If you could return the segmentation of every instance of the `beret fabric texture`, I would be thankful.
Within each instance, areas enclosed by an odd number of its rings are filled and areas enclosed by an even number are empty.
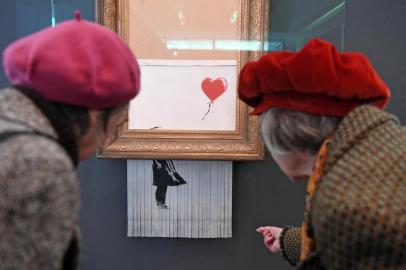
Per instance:
[[[240,74],[238,90],[240,99],[254,108],[253,114],[261,114],[271,108],[278,108],[299,111],[316,115],[335,116],[340,117],[344,116],[353,109],[362,104],[369,104],[383,109],[387,104],[390,97],[390,90],[377,73],[366,56],[357,52],[340,52],[330,43],[318,38],[308,42],[300,52],[281,51],[271,52],[263,56],[258,61],[246,63]]]
[[[3,53],[3,64],[5,72],[11,84],[29,88],[51,101],[84,107],[92,109],[103,109],[124,104],[137,95],[140,88],[140,69],[133,53],[124,41],[116,34],[100,25],[82,19],[77,11],[75,20],[67,21],[43,30],[18,40],[8,46]]]

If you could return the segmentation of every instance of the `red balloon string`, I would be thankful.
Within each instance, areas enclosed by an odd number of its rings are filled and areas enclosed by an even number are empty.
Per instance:
[[[208,110],[203,117],[202,120],[206,119],[205,118],[209,113],[211,109],[211,105],[213,104],[213,101],[209,101],[211,102],[208,102],[209,107]]]

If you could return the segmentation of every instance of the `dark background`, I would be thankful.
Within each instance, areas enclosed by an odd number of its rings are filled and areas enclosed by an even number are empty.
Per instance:
[[[270,254],[263,246],[262,238],[255,233],[256,226],[269,224],[276,225],[299,225],[302,220],[305,184],[291,184],[270,159],[263,162],[234,162],[233,193],[233,238],[226,240],[150,239],[126,238],[126,161],[114,160],[97,160],[93,158],[79,166],[79,177],[81,181],[82,195],[81,226],[83,237],[82,270],[133,269],[143,270],[174,269],[216,270],[221,269],[291,269],[279,256]],[[405,86],[406,82],[406,2],[402,0],[348,0],[343,6],[343,1],[311,0],[272,0],[271,5],[271,40],[282,41],[286,49],[298,50],[309,37],[320,36],[333,42],[341,49],[362,51],[368,55],[378,71],[394,92],[389,110],[399,116],[402,122],[406,122],[405,104],[406,100]],[[2,0],[0,12],[0,50],[17,38],[49,25],[51,21],[51,1],[39,0]],[[94,0],[55,0],[54,11],[56,22],[71,18],[74,9],[80,9],[84,18],[94,20]],[[1,70],[0,75],[0,87],[6,86],[7,82]]]

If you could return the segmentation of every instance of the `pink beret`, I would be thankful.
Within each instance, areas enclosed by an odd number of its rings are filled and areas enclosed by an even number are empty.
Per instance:
[[[361,104],[367,103],[383,109],[388,103],[390,96],[390,91],[388,87],[375,70],[366,56],[356,52],[340,52],[330,43],[320,39],[313,39],[305,45],[303,49],[298,52],[278,51],[269,53],[258,60],[247,64],[240,73],[238,90],[240,98],[255,109],[253,114],[260,114],[271,108],[278,108],[294,110],[317,115],[336,116],[344,116],[350,111]]]
[[[5,72],[11,84],[30,88],[51,101],[80,106],[92,109],[102,109],[124,104],[137,95],[140,88],[140,69],[132,52],[122,39],[112,32],[97,24],[80,19],[80,15],[77,11],[76,19],[59,24],[52,28],[48,28],[18,40],[7,47],[3,53],[3,63]]]

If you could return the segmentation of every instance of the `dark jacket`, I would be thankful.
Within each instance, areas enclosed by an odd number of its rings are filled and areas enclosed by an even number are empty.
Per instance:
[[[47,118],[29,98],[13,88],[0,90],[0,134],[11,132],[22,132],[23,134],[12,136],[0,142],[0,269],[71,269],[75,267],[70,263],[77,261],[78,212],[79,208],[79,185],[75,175],[73,163],[67,153],[57,141],[57,134]]]
[[[177,186],[181,185],[186,184],[186,181],[178,174],[172,160],[154,160],[153,163],[153,185],[158,186]]]
[[[280,240],[283,256],[293,264],[298,263],[298,269],[406,269],[406,128],[399,125],[398,120],[392,115],[370,106],[362,106],[355,109],[345,117],[332,138],[322,176],[317,186],[307,217],[315,242],[315,250],[304,261],[299,263],[300,241],[300,232],[298,228],[285,228],[281,235]]]

